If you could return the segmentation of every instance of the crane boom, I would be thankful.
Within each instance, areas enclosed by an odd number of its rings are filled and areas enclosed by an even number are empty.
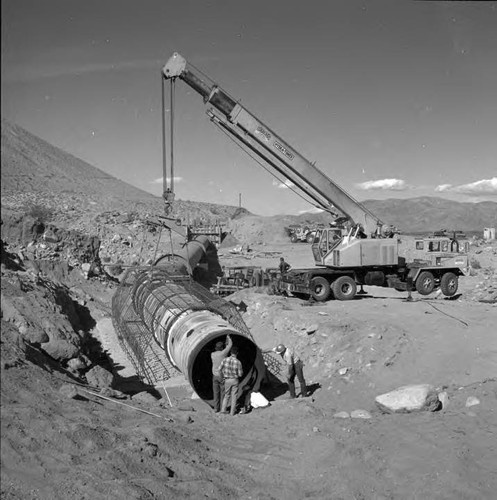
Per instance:
[[[272,169],[270,173],[282,175],[287,183],[300,190],[319,207],[330,212],[336,207],[348,218],[352,226],[345,235],[339,227],[322,228],[316,231],[311,247],[316,267],[293,269],[283,275],[278,284],[278,290],[282,293],[306,295],[317,301],[325,301],[332,296],[339,300],[352,300],[357,292],[357,285],[387,286],[410,292],[414,287],[421,295],[428,295],[438,286],[444,295],[453,296],[457,290],[459,275],[463,274],[468,262],[467,255],[460,254],[458,241],[447,238],[418,240],[396,238],[397,231],[393,227],[384,226],[382,221],[356,200],[224,90],[189,63],[180,54],[174,53],[162,70],[163,81],[169,80],[173,87],[176,79],[180,79],[201,96],[209,107],[206,111],[212,122],[248,151],[256,154],[259,159]]]
[[[369,237],[381,236],[382,221],[344,190],[261,121],[216,84],[212,82],[190,64],[179,53],[174,53],[164,66],[162,72],[165,79],[181,79],[201,96],[206,104],[210,104],[214,108],[207,111],[210,118],[224,130],[236,138],[247,147],[258,154],[263,160],[299,189],[309,196],[321,209],[332,212],[334,207],[338,208],[350,221],[353,225],[360,225],[364,233]]]

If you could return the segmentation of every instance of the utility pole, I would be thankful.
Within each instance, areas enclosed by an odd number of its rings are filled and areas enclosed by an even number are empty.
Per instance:
[[[241,193],[239,193],[239,208],[241,208]]]

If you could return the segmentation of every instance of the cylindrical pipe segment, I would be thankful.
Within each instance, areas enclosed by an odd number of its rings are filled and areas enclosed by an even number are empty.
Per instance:
[[[138,275],[132,290],[132,301],[134,309],[160,346],[164,349],[171,363],[184,374],[198,395],[212,405],[212,364],[210,355],[218,341],[224,341],[228,333],[239,348],[239,358],[243,367],[243,376],[240,382],[239,397],[249,390],[258,390],[265,372],[265,367],[261,352],[252,340],[246,333],[239,331],[218,313],[193,294],[179,281],[168,278],[167,272],[156,268]]]
[[[203,235],[197,235],[194,239],[189,241],[180,251],[160,257],[155,263],[155,265],[166,266],[169,273],[177,275],[180,274],[192,276],[194,280],[206,288],[208,288],[217,282],[217,278],[223,274],[217,255],[217,248],[207,236]]]

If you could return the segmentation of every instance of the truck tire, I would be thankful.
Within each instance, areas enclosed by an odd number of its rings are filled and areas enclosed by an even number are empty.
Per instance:
[[[343,301],[352,299],[356,296],[357,287],[354,279],[348,276],[341,276],[334,281],[333,286],[333,292],[335,299]]]
[[[298,241],[298,237],[294,234],[292,234],[290,239],[292,243],[296,243]]]
[[[306,242],[309,243],[313,243],[314,237],[314,233],[308,233],[306,236]]]
[[[434,289],[435,285],[435,281],[434,277],[432,273],[428,271],[421,272],[416,280],[416,285],[415,285],[417,292],[423,295],[429,295]]]
[[[452,272],[448,272],[443,275],[441,279],[440,286],[442,293],[447,296],[454,296],[458,289],[458,276]]]
[[[319,276],[312,278],[310,283],[310,287],[311,295],[315,300],[319,302],[323,302],[327,300],[330,296],[331,290],[330,284],[326,278]]]

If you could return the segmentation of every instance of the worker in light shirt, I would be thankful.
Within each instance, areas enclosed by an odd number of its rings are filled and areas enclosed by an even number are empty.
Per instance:
[[[212,365],[212,378],[214,411],[217,413],[221,411],[221,404],[224,397],[224,381],[220,369],[221,363],[228,355],[233,345],[230,335],[227,335],[226,347],[223,341],[218,341],[215,346],[215,351],[211,353]]]
[[[290,394],[290,398],[296,398],[295,383],[294,382],[296,375],[299,381],[301,390],[301,397],[307,397],[307,389],[303,371],[303,363],[299,356],[291,349],[286,347],[284,344],[280,344],[274,348],[273,351],[280,355],[285,365],[287,370],[286,374],[287,382]]]

